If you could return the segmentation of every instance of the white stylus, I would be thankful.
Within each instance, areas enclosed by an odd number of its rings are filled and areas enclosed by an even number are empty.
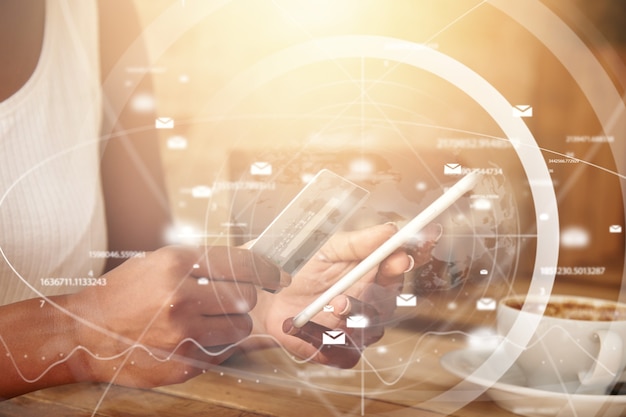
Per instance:
[[[401,229],[386,241],[304,309],[293,319],[293,327],[300,328],[308,322],[336,297],[344,292],[396,250],[415,236],[420,231],[461,197],[475,187],[480,178],[480,174],[476,172],[471,172],[461,179]]]

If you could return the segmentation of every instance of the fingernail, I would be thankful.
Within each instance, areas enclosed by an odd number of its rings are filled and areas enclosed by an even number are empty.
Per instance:
[[[413,256],[409,254],[407,254],[408,257],[410,262],[408,268],[403,272],[406,273],[411,272],[415,265],[415,260]]]
[[[298,334],[300,331],[300,329],[294,326],[293,323],[293,318],[287,318],[283,323],[282,327],[283,333],[294,336]]]
[[[443,226],[439,223],[434,223],[434,227],[435,225],[438,229],[438,233],[435,239],[433,240],[436,242],[442,237],[443,233]]]
[[[282,270],[280,272],[280,286],[282,287],[286,287],[290,285],[292,281],[292,279],[291,275],[286,272]]]
[[[398,231],[398,226],[397,222],[395,222],[389,221],[391,222],[387,222],[383,224],[393,226],[396,231]]]
[[[329,260],[327,256],[320,250],[316,255],[317,259],[322,262],[329,262]]]
[[[344,308],[339,314],[341,316],[345,316],[349,314],[352,308],[351,302],[349,298],[345,296],[346,304]]]

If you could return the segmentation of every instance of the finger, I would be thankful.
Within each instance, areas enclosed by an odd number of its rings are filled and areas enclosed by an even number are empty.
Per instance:
[[[438,223],[430,223],[423,228],[417,233],[404,245],[405,247],[418,248],[426,244],[430,244],[435,243],[440,239],[443,233],[443,226]]]
[[[415,265],[415,261],[414,257],[408,254],[403,250],[398,250],[386,258],[379,266],[376,277],[376,281],[380,286],[397,288],[403,284],[403,274],[412,270]]]
[[[272,290],[289,285],[290,281],[289,275],[281,271],[280,268],[268,260],[246,249],[234,247],[220,246],[211,246],[206,248],[200,259],[197,262],[193,271],[193,275],[199,277],[204,277],[214,280],[226,280],[231,281],[248,282]]]
[[[381,262],[376,279],[377,283],[385,287],[394,287],[401,286],[403,282],[403,274],[411,271],[415,268],[425,264],[431,259],[431,252],[437,241],[441,238],[443,231],[443,227],[437,223],[430,223],[411,239],[403,245],[403,248],[395,252],[382,262]]]
[[[293,327],[293,318],[288,318],[283,323],[283,332],[287,334],[300,339],[305,342],[294,349],[294,353],[303,358],[309,358],[319,363],[342,368],[351,368],[360,360],[361,351],[352,341],[349,337],[345,337],[345,343],[341,344],[324,344],[324,334],[332,330],[329,328],[313,322],[309,322],[300,328]]]
[[[333,314],[345,320],[345,326],[352,339],[353,343],[358,346],[364,347],[378,341],[384,335],[384,327],[381,323],[381,319],[379,311],[374,305],[363,302],[353,297],[342,295],[331,301],[331,305],[338,306],[344,305],[343,314],[339,313],[339,307]]]
[[[317,347],[321,346],[321,341],[323,337],[320,328],[341,328],[346,330],[346,334],[350,335],[352,344],[362,348],[377,341],[384,335],[384,327],[381,323],[381,317],[379,311],[374,305],[363,302],[353,297],[345,295],[341,295],[336,297],[329,303],[332,313],[323,313],[315,318],[320,322],[315,322],[310,326],[303,326],[303,330],[301,334],[301,338],[308,341]]]
[[[364,259],[366,257],[398,231],[397,225],[388,222],[387,224],[379,225],[356,231],[340,233],[335,234],[324,246],[320,252],[320,256],[325,260],[330,262],[345,261],[356,261]],[[441,237],[443,230],[442,225],[435,223],[431,223],[413,236],[405,245],[409,247],[413,250],[429,243],[435,242]]]
[[[383,224],[356,231],[339,233],[335,234],[323,247],[320,251],[320,255],[324,260],[329,262],[350,261],[359,261],[365,258],[395,233],[397,232],[397,227],[393,224]]]
[[[423,265],[430,261],[432,250],[443,234],[443,227],[437,223],[432,223],[428,225],[405,244],[404,247],[410,255],[414,258],[416,268]]]
[[[371,305],[353,297],[345,295],[341,295],[334,298],[330,303],[333,307],[333,314],[337,317],[343,319],[351,315],[365,315],[369,317],[371,323],[377,322],[377,310]]]
[[[252,310],[256,304],[257,298],[257,289],[253,284],[227,281],[218,281],[188,277],[181,288],[177,301],[173,302],[169,307],[184,314],[201,315],[213,316],[211,315],[245,314]]]

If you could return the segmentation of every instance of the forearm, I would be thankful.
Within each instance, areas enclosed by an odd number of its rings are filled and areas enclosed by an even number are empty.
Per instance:
[[[76,321],[53,305],[54,303],[63,308],[68,308],[68,298],[64,296],[51,297],[48,301],[38,298],[0,307],[0,369],[2,370],[0,378],[0,399],[5,399],[43,388],[72,383],[89,379],[89,372],[84,351],[74,349],[80,344],[76,335]]]

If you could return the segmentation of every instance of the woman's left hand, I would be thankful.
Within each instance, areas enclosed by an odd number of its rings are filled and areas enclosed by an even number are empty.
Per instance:
[[[397,231],[396,225],[384,224],[353,232],[344,232],[334,235],[302,269],[293,277],[291,285],[276,294],[260,293],[257,306],[252,312],[255,322],[254,334],[268,334],[276,338],[281,345],[293,355],[320,363],[345,368],[352,367],[358,362],[362,349],[380,339],[383,334],[385,324],[391,317],[396,305],[396,297],[402,290],[404,273],[416,265],[415,257],[400,249],[393,253],[343,294],[334,298],[329,305],[332,312],[326,311],[321,312],[299,330],[291,326],[291,319]],[[323,344],[323,331],[338,330],[345,333],[346,344]],[[365,327],[348,328],[346,322],[349,317],[367,321]],[[427,244],[419,252],[430,252]],[[418,263],[424,263],[425,259],[417,259]]]

